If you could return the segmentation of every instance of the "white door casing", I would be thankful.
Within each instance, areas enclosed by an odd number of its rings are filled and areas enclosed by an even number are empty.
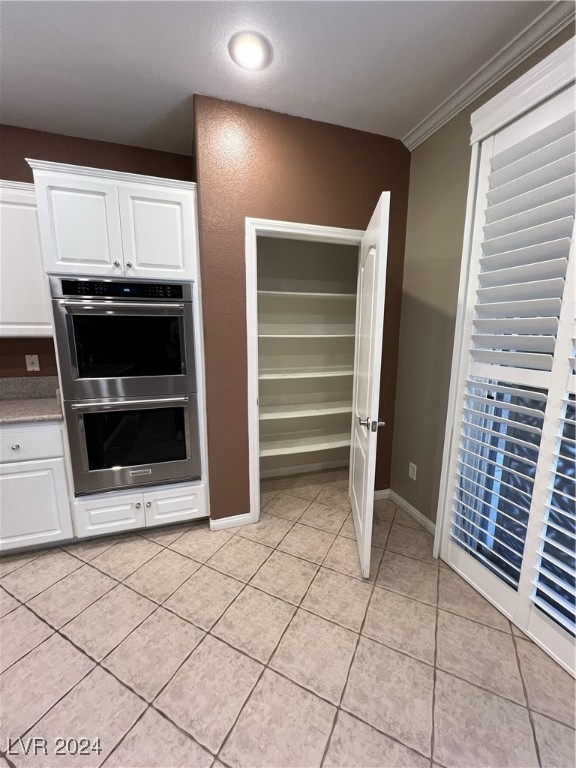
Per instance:
[[[362,575],[368,579],[370,572],[371,546],[376,459],[379,414],[380,377],[384,320],[390,192],[383,192],[362,240],[358,278],[355,357],[350,466],[350,498]]]

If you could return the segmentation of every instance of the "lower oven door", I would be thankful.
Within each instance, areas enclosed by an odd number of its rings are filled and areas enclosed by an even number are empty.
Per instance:
[[[137,399],[130,398],[113,400],[107,399],[64,403],[75,490],[76,495],[168,482],[180,482],[201,478],[201,468],[196,395],[191,394],[186,396]]]

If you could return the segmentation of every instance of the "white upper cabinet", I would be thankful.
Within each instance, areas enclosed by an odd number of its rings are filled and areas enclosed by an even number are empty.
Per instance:
[[[53,335],[47,286],[42,263],[36,201],[33,184],[1,181],[0,186],[0,336],[36,337]]]
[[[196,194],[195,184],[38,161],[29,161],[34,171],[45,272],[52,274],[71,274],[113,277],[192,280],[196,278],[197,241]]]

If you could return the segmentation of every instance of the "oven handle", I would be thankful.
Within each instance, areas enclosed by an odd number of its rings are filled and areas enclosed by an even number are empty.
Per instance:
[[[78,412],[96,410],[108,410],[120,406],[127,410],[144,406],[183,404],[187,404],[190,399],[186,396],[172,397],[152,398],[137,400],[121,400],[92,403],[80,402],[71,404],[71,409]]]
[[[147,314],[166,314],[166,310],[170,310],[173,314],[182,314],[185,306],[181,303],[123,302],[107,301],[95,300],[97,301],[66,300],[60,300],[59,305],[64,308],[69,314],[73,314],[93,310],[112,310],[127,314],[135,314],[134,310],[140,315],[144,309]]]

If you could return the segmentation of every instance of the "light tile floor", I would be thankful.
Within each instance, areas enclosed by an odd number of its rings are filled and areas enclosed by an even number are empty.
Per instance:
[[[376,501],[371,579],[361,580],[343,473],[334,472],[263,482],[261,523],[214,533],[206,523],[152,530],[0,559],[0,766],[106,766],[110,768],[258,767],[444,768],[574,768],[574,684],[571,678],[450,569],[432,558],[432,536],[388,501]],[[55,756],[54,738],[100,739],[100,753],[90,748],[85,756]],[[22,754],[29,737],[47,738],[48,755]],[[9,737],[15,754],[6,754]]]

